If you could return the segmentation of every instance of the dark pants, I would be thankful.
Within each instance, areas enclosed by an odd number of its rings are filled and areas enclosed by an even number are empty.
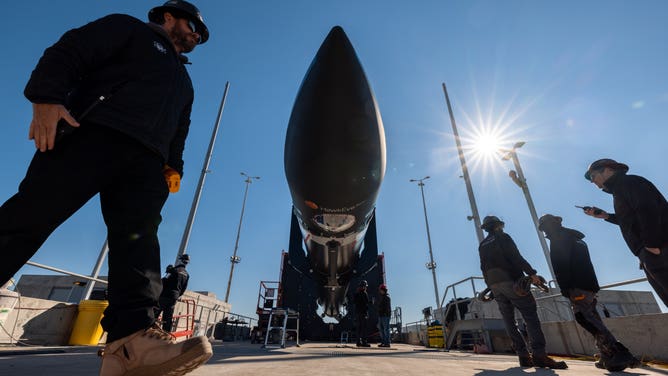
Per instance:
[[[379,331],[381,339],[381,343],[385,345],[390,345],[390,317],[388,316],[379,316],[378,319],[378,323]]]
[[[567,291],[577,323],[595,337],[596,345],[603,353],[611,354],[614,351],[617,340],[604,324],[596,309],[597,301],[595,292],[574,288]]]
[[[357,324],[357,343],[360,344],[366,344],[367,342],[367,325],[368,315],[366,314],[358,314],[360,313],[356,314]]]
[[[0,207],[0,254],[3,260],[0,266],[0,284],[9,280],[34,254],[54,230],[99,192],[102,214],[106,224],[109,249],[109,284],[108,289],[109,307],[105,310],[102,326],[108,333],[108,343],[148,327],[154,322],[153,310],[161,290],[160,252],[157,235],[161,209],[168,196],[168,189],[162,173],[163,159],[132,138],[108,128],[84,123],[80,128],[64,139],[51,152],[36,152],[17,193]]]
[[[661,251],[661,255],[655,255],[643,249],[639,255],[641,260],[643,269],[651,286],[664,304],[668,306],[668,247],[664,247]]]
[[[159,301],[159,307],[154,310],[154,317],[157,319],[162,312],[162,329],[170,333],[173,329],[173,316],[177,300],[172,298],[160,296]]]
[[[500,282],[490,286],[503,318],[506,331],[511,338],[514,350],[520,356],[527,356],[529,353],[525,341],[518,328],[515,318],[515,308],[518,309],[525,322],[528,337],[531,344],[531,352],[533,356],[542,356],[546,354],[545,349],[545,339],[540,324],[537,313],[537,308],[535,300],[531,294],[524,296],[518,296],[513,289],[513,282]]]

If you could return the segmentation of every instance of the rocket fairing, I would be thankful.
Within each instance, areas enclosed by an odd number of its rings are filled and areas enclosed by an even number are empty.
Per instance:
[[[293,202],[293,212],[299,223],[313,276],[322,287],[318,303],[323,306],[325,315],[336,317],[341,315],[340,306],[345,303],[346,290],[357,262],[367,229],[374,214],[375,203],[385,171],[386,161],[385,139],[382,121],[374,95],[353,47],[342,28],[336,25],[330,32],[319,49],[304,78],[295,100],[286,135],[284,161],[285,171]]]

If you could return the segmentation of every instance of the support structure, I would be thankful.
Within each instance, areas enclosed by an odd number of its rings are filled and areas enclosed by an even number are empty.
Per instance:
[[[186,251],[189,240],[194,219],[199,203],[207,173],[211,172],[209,169],[210,162],[213,152],[213,150],[217,135],[230,84],[228,80],[225,86],[224,93],[220,104],[218,113],[207,152],[199,179],[198,184],[183,234],[181,243],[175,259],[174,265],[177,265],[181,256],[186,253]]]
[[[426,264],[427,269],[431,270],[432,275],[433,279],[434,288],[436,303],[436,308],[441,308],[438,289],[437,284],[436,271],[436,264],[434,260],[431,241],[429,225],[428,221],[426,203],[424,193],[424,180],[431,178],[427,176],[421,179],[410,179],[410,182],[418,182],[418,185],[420,188],[423,206],[428,243],[430,262]]]
[[[261,178],[258,176],[250,176],[243,172],[240,173],[247,178],[243,181],[247,184],[246,185],[242,204],[242,208],[236,238],[233,254],[234,255],[230,258],[231,266],[228,283],[225,297],[224,301],[227,303],[229,301],[229,297],[231,288],[231,284],[235,265],[239,263],[240,259],[237,255],[238,246],[239,244],[240,234],[247,196],[249,187],[253,180],[257,180]]]
[[[445,83],[442,83],[442,85],[448,109],[454,136],[455,139],[463,175],[462,176],[465,182],[468,196],[472,212],[472,215],[468,218],[473,220],[477,237],[479,244],[484,238],[481,226],[481,222],[476,203],[472,187],[464,154],[462,148],[460,138],[457,130],[456,123],[446,87]]]
[[[511,150],[503,149],[499,150],[506,153],[501,159],[507,160],[512,159],[515,169],[514,171],[510,171],[509,175],[514,182],[521,188],[524,194],[534,226],[536,232],[547,262],[551,275],[552,280],[556,281],[555,275],[551,261],[549,249],[543,233],[539,229],[539,221],[534,204],[529,191],[523,171],[520,165],[516,150],[524,145],[524,142],[517,142]]]

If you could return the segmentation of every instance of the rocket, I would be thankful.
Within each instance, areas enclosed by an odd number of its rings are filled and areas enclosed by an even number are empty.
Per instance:
[[[342,305],[346,304],[346,294],[363,246],[368,227],[374,215],[375,204],[386,168],[386,154],[383,124],[375,97],[353,47],[342,28],[336,25],[329,33],[320,47],[303,80],[295,100],[288,126],[285,143],[284,166],[293,204],[293,214],[297,219],[303,239],[311,274],[319,287],[318,303],[323,309],[323,315],[340,318]]]

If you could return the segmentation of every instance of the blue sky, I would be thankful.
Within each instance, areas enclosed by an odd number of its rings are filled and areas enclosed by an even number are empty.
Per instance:
[[[419,188],[408,180],[430,175],[425,191],[439,289],[471,275],[480,275],[476,239],[468,201],[441,86],[447,84],[469,165],[480,216],[493,214],[502,218],[525,258],[544,276],[550,275],[522,193],[507,176],[510,163],[469,150],[477,133],[495,129],[507,148],[517,141],[527,141],[518,154],[539,214],[550,213],[564,217],[564,225],[584,231],[601,284],[643,277],[616,227],[581,214],[573,205],[593,205],[612,211],[611,198],[582,177],[589,162],[606,156],[630,164],[630,172],[647,177],[668,194],[668,177],[665,172],[668,107],[668,3],[661,1],[286,1],[231,1],[199,0],[198,5],[211,32],[210,40],[190,54],[190,71],[196,92],[191,129],[185,153],[185,174],[180,193],[171,195],[164,209],[160,234],[163,267],[172,262],[178,249],[226,80],[231,88],[188,249],[192,259],[190,289],[211,291],[224,298],[244,190],[242,171],[262,178],[250,187],[238,252],[241,262],[236,268],[230,298],[235,313],[254,316],[260,280],[278,280],[281,250],[287,248],[291,202],[283,168],[284,140],[292,105],[302,79],[322,40],[333,26],[341,24],[356,49],[378,101],[387,139],[387,171],[377,203],[378,246],[386,257],[387,281],[394,304],[403,307],[404,323],[420,319],[421,309],[434,303],[431,275],[427,269],[428,249]],[[0,28],[0,43],[5,46],[0,72],[0,93],[3,122],[0,144],[3,182],[0,192],[2,202],[14,194],[35,149],[27,137],[32,108],[21,93],[38,58],[65,31],[110,13],[126,13],[145,20],[148,9],[158,3],[131,1],[39,1],[8,2]],[[96,197],[53,234],[32,260],[86,274],[90,273],[106,234]],[[25,266],[19,273],[44,273],[39,269]],[[645,282],[630,288],[650,291]]]

